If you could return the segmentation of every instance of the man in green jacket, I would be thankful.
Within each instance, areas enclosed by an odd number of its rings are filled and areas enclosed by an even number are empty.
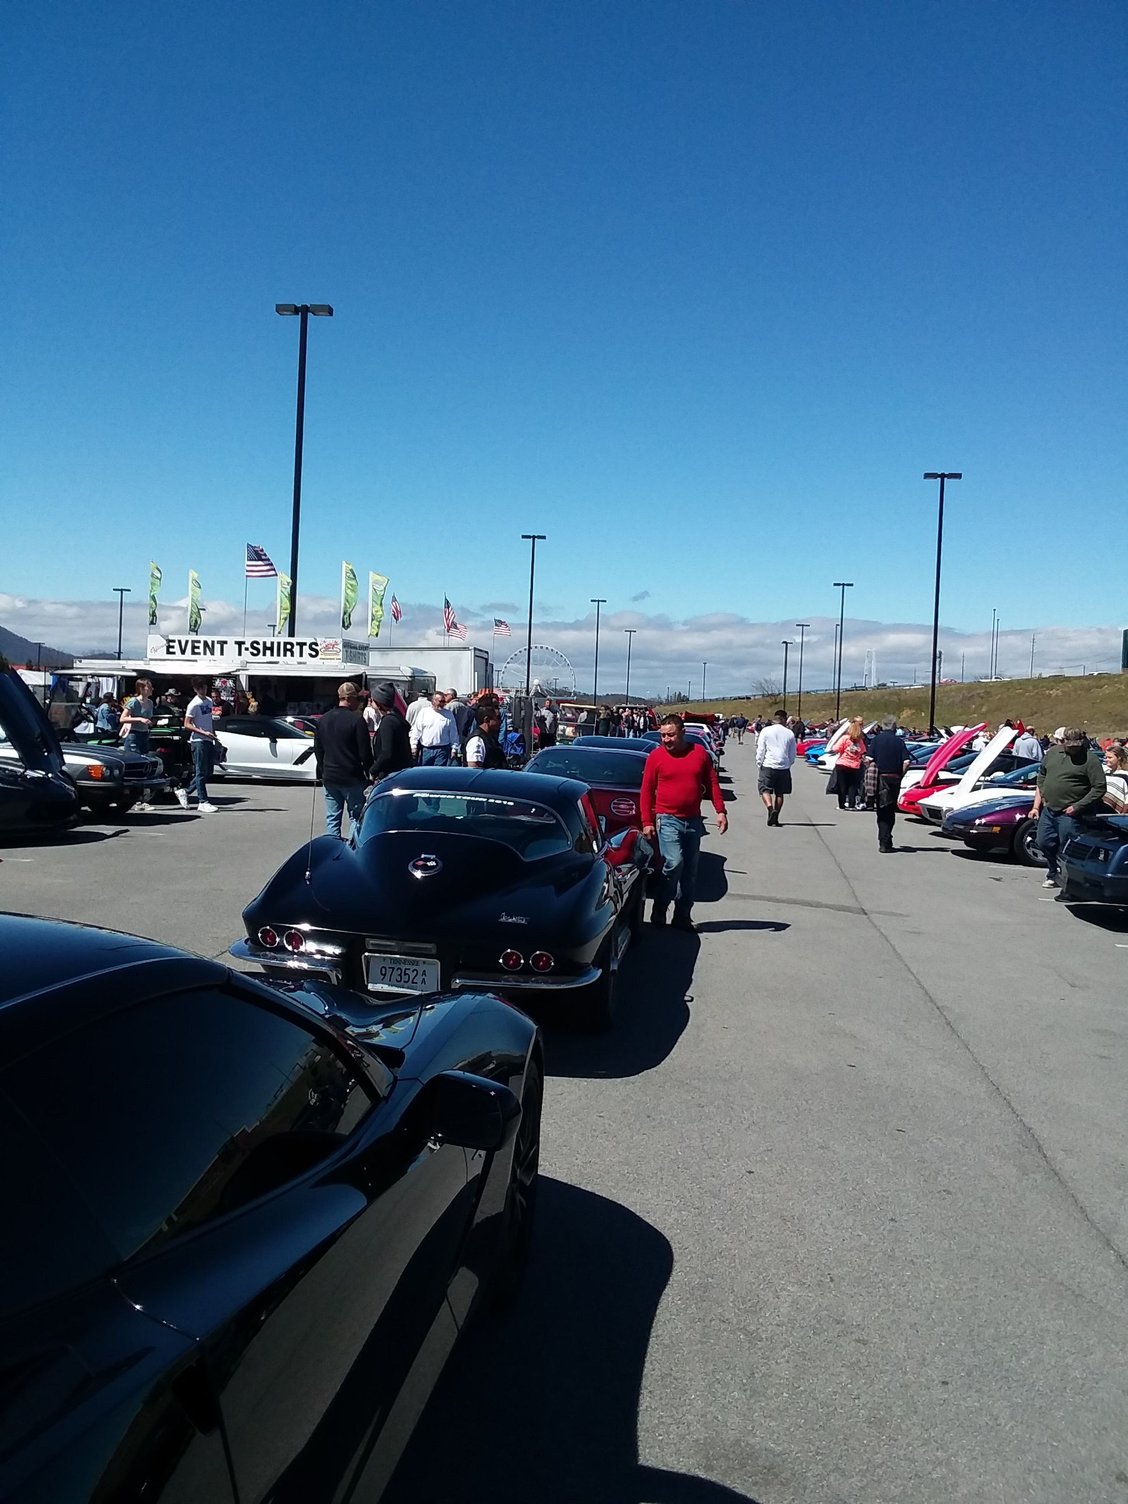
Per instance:
[[[1046,753],[1039,772],[1032,815],[1038,818],[1036,842],[1047,861],[1047,874],[1043,887],[1058,887],[1058,865],[1061,848],[1081,830],[1077,817],[1101,804],[1106,791],[1106,778],[1101,760],[1091,748],[1084,730],[1060,728]]]

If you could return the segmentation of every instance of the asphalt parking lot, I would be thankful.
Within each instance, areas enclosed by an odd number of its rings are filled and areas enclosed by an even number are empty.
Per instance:
[[[540,1222],[526,1288],[513,1313],[468,1332],[395,1482],[395,1504],[721,1504],[852,1504],[1128,1500],[1128,1227],[1125,1083],[1128,1078],[1128,925],[1085,921],[1046,899],[1038,872],[964,854],[921,825],[898,822],[896,856],[878,855],[872,815],[839,813],[817,774],[801,767],[779,831],[764,826],[750,745],[728,748],[731,833],[707,840],[697,937],[651,931],[628,960],[620,1019],[612,1035],[594,1039],[549,1027]],[[239,909],[311,828],[310,789],[217,784],[215,816],[168,811],[82,828],[52,846],[0,847],[0,891],[4,908],[126,928],[218,957],[240,932]]]

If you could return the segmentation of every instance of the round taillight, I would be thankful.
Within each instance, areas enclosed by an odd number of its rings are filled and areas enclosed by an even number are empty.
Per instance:
[[[552,970],[554,965],[554,958],[550,953],[543,951],[535,951],[530,959],[530,965],[535,972],[546,973]]]
[[[500,963],[503,969],[512,972],[519,970],[524,963],[524,958],[520,953],[512,949],[508,949],[500,956]]]
[[[279,937],[276,931],[269,926],[265,926],[258,931],[257,936],[259,942],[266,948],[274,949],[278,947],[279,943]]]
[[[610,812],[617,817],[634,817],[637,812],[637,806],[633,800],[626,798],[616,798],[610,802]]]
[[[283,939],[283,943],[286,948],[294,953],[300,951],[304,948],[305,940],[303,934],[299,931],[292,929],[285,932]]]

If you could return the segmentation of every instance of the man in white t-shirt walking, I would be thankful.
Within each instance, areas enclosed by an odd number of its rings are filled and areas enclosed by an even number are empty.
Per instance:
[[[787,717],[784,711],[777,711],[771,724],[764,726],[756,738],[756,758],[759,769],[758,789],[767,812],[767,824],[771,827],[779,827],[784,797],[792,792],[791,768],[796,759],[796,738],[786,724]]]
[[[190,731],[190,744],[193,760],[193,779],[188,791],[177,791],[177,796],[184,807],[191,807],[189,800],[193,794],[197,800],[196,809],[202,813],[216,812],[218,808],[209,802],[207,792],[207,779],[212,770],[214,750],[217,740],[213,727],[214,705],[208,693],[207,680],[201,678],[192,680],[194,695],[187,708],[184,724]]]

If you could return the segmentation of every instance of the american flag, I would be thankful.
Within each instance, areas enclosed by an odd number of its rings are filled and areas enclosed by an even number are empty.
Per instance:
[[[511,628],[506,620],[494,617],[493,622],[493,631],[494,635],[506,637],[511,636]]]
[[[464,640],[467,635],[467,628],[457,622],[454,610],[448,598],[444,598],[444,627],[447,634],[456,636]]]
[[[402,619],[403,613],[397,598],[393,593],[390,605],[390,610],[393,621],[397,623]]]
[[[278,571],[262,546],[247,543],[246,549],[245,577],[250,578],[260,578],[277,577]]]

